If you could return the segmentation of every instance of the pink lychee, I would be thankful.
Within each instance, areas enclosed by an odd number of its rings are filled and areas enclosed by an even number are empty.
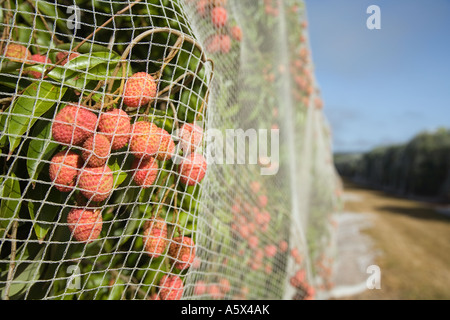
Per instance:
[[[145,72],[137,72],[127,79],[125,86],[124,93],[124,98],[123,100],[124,104],[131,108],[138,108],[142,106],[147,104],[155,98],[157,93],[157,87],[155,79],[149,74]]]
[[[83,209],[75,208],[68,213],[67,219],[68,227],[71,232],[73,236],[77,241],[89,243],[92,242],[98,238],[101,232],[103,223],[102,216],[100,210]]]
[[[160,290],[159,293],[161,300],[179,300],[182,298],[184,290],[184,285],[182,280],[179,276],[175,275],[164,275],[161,279],[159,283]]]
[[[79,171],[82,166],[82,161],[81,157],[76,152],[70,151],[65,150],[57,153],[52,158],[50,162],[49,171],[50,178],[53,183],[55,183],[55,187],[62,192],[70,192],[75,186]]]
[[[96,128],[96,124],[98,119],[96,115],[85,107],[81,105],[69,104],[59,111],[55,117],[52,124],[52,136],[54,140],[60,143],[70,145],[81,145],[89,136],[93,135]]]
[[[113,151],[118,150],[126,146],[129,141],[130,137],[131,128],[131,124],[129,115],[124,111],[120,109],[114,109],[100,115],[99,120],[98,128],[99,132],[103,133],[111,142],[111,148]]]
[[[133,179],[135,183],[143,188],[149,188],[153,185],[156,180],[158,172],[158,164],[154,158],[142,159],[136,158],[133,162],[131,168],[134,170]]]
[[[105,166],[93,168],[85,167],[81,172],[78,179],[78,187],[80,188],[81,192],[87,199],[95,202],[99,202],[104,200],[109,197],[113,190],[114,179],[112,170],[106,165]]]
[[[191,153],[180,163],[179,167],[180,181],[185,185],[192,186],[200,183],[203,179],[206,173],[207,167],[207,163],[205,158],[201,154],[195,153]]]
[[[101,134],[95,134],[87,138],[83,144],[82,157],[83,159],[89,167],[100,167],[104,165],[107,161],[110,155],[111,149],[111,144],[109,139],[105,136]]]

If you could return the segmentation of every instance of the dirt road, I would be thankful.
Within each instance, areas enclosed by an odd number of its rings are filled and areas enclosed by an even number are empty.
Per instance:
[[[346,198],[345,211],[354,213],[371,214],[371,225],[362,231],[366,235],[371,238],[375,249],[379,254],[375,258],[375,264],[381,268],[381,290],[366,290],[362,293],[344,298],[345,299],[450,299],[450,217],[436,213],[435,206],[427,203],[400,198],[378,191],[363,188],[350,183],[346,183]]]

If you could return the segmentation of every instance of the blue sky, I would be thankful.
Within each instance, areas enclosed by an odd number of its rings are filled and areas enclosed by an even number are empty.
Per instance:
[[[334,138],[334,151],[365,151],[377,146],[408,141],[419,132],[425,130],[434,130],[439,127],[450,127],[450,0],[305,0],[309,22],[309,34],[316,76],[325,104],[325,114],[332,127]],[[381,10],[381,30],[369,30],[366,26],[366,20],[371,16],[365,12],[370,5],[378,5]]]

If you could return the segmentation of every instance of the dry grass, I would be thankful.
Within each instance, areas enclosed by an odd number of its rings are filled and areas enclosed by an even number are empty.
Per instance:
[[[376,249],[382,252],[377,258],[376,264],[380,266],[382,274],[380,290],[368,290],[361,294],[348,298],[353,299],[393,299],[397,300],[416,299],[450,299],[450,218],[436,213],[432,204],[394,197],[383,192],[363,188],[350,183],[346,183],[346,191],[361,196],[362,202],[346,202],[346,211],[365,213],[370,212],[374,214],[373,227],[365,231],[373,239]]]

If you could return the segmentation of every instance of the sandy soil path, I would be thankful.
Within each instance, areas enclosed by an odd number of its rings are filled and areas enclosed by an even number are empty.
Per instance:
[[[355,224],[359,214],[366,223],[360,224],[358,230],[361,234],[353,233],[353,239],[346,239],[357,243],[370,241],[351,254],[344,249],[349,245],[341,245],[341,251],[344,255],[339,258],[335,277],[335,282],[339,290],[349,283],[355,286],[371,274],[364,274],[364,268],[370,264],[375,264],[379,266],[381,271],[381,290],[368,290],[363,288],[359,293],[348,291],[349,295],[336,295],[337,299],[450,299],[450,216],[438,213],[435,205],[428,203],[395,197],[386,193],[361,187],[347,182],[345,188],[345,206],[344,215],[355,215],[352,223]],[[349,269],[355,266],[355,259],[365,261],[356,272]],[[345,278],[349,273],[354,274],[353,281]],[[341,223],[342,227],[349,227],[348,223]],[[341,235],[341,240],[346,238]]]

